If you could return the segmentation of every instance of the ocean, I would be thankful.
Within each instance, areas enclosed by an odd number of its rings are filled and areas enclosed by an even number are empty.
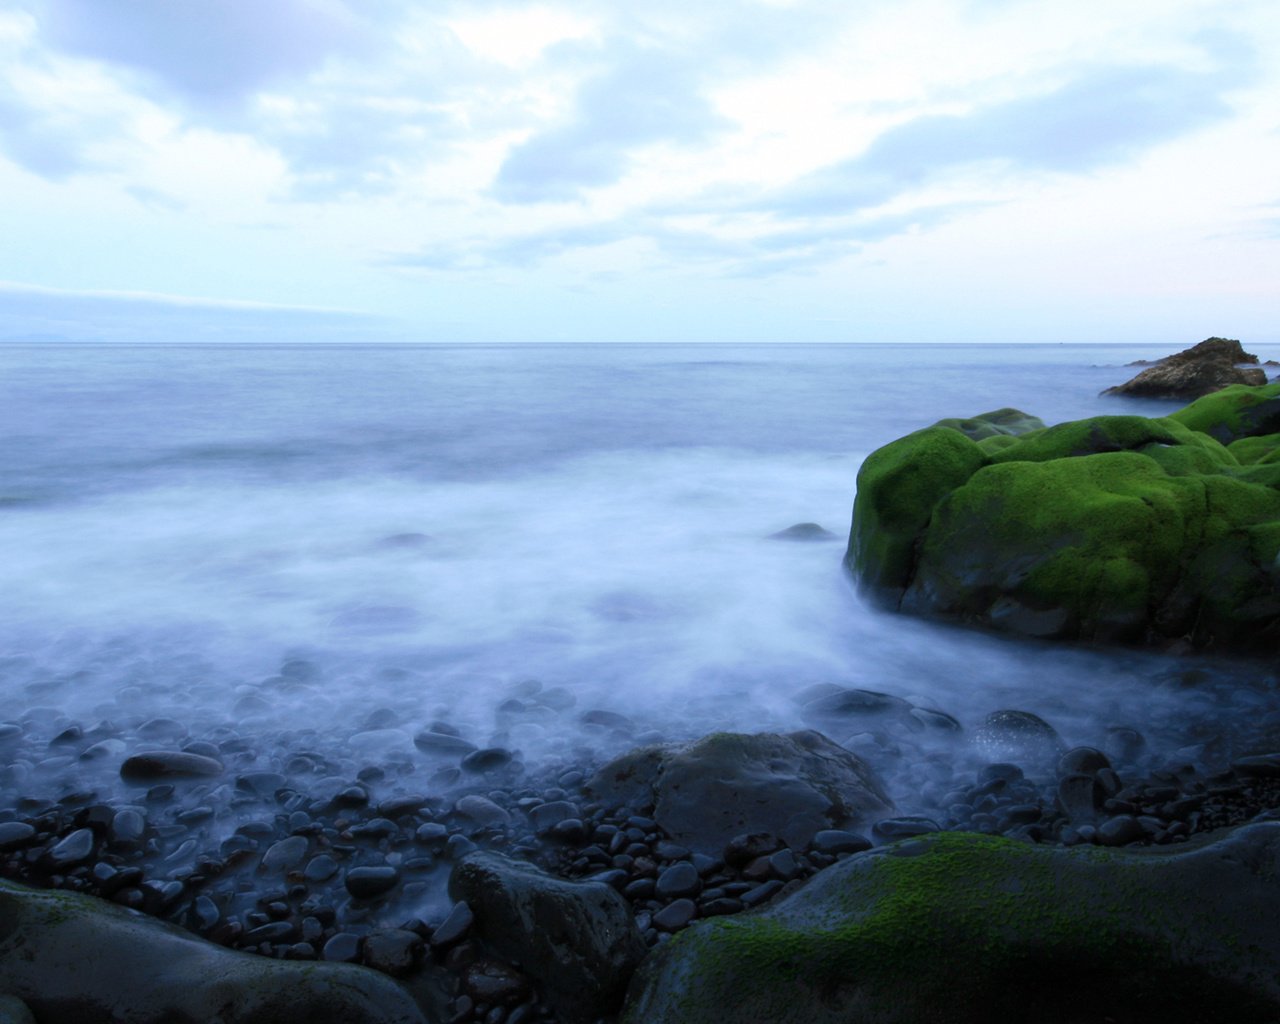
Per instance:
[[[877,611],[862,603],[841,564],[860,461],[878,446],[938,419],[1015,406],[1052,423],[1106,412],[1160,414],[1177,405],[1098,396],[1135,373],[1126,363],[1171,352],[1133,345],[764,345],[80,346],[44,344],[0,346],[0,551],[0,719],[23,727],[24,751],[0,771],[0,807],[87,790],[116,795],[120,757],[143,740],[117,741],[116,756],[84,759],[57,746],[58,736],[171,718],[191,740],[236,738],[237,768],[280,769],[297,749],[323,750],[331,766],[390,765],[398,784],[430,789],[434,775],[412,743],[416,732],[441,722],[476,744],[513,750],[528,763],[593,764],[638,742],[687,739],[715,730],[755,731],[803,728],[797,695],[822,682],[882,691],[952,715],[969,731],[995,709],[1026,709],[1050,721],[1067,743],[1100,745],[1107,727],[1132,724],[1171,756],[1196,738],[1187,730],[1240,690],[1181,686],[1188,661],[1158,654],[1045,645],[976,633]],[[799,522],[816,522],[836,536],[829,541],[791,542],[769,536]],[[910,786],[903,780],[894,799],[910,811]],[[1257,667],[1230,669],[1249,686]]]

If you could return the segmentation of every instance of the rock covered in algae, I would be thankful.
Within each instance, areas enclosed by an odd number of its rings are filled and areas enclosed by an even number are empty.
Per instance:
[[[846,563],[870,598],[887,607],[1040,637],[1092,641],[1157,644],[1179,639],[1231,649],[1272,647],[1280,635],[1280,388],[1279,384],[1256,388],[1235,386],[1204,398],[1170,417],[1104,416],[1011,434],[992,433],[978,439],[947,421],[899,439],[869,455],[861,470]]]
[[[940,833],[856,855],[815,876],[805,888],[762,911],[695,924],[652,955],[636,978],[623,1019],[626,1024],[979,1024],[1000,1020],[1057,1024],[1110,1020],[1132,1024],[1193,1024],[1280,1020],[1280,878],[1280,821],[1244,827],[1211,844],[1171,851],[1122,853],[1090,847],[1054,848],[966,833]]]

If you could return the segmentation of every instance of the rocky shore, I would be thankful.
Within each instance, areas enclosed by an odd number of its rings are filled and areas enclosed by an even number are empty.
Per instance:
[[[27,719],[1,726],[10,764],[38,775],[52,755],[79,764],[114,755],[128,800],[78,790],[55,801],[18,797],[0,812],[0,876],[23,885],[81,894],[159,919],[222,947],[276,961],[357,965],[393,978],[427,1020],[497,1024],[608,1019],[620,1011],[628,980],[647,952],[702,921],[743,915],[779,904],[836,865],[869,852],[941,833],[974,834],[1042,848],[1177,848],[1215,830],[1266,817],[1280,805],[1280,756],[1265,745],[1280,729],[1266,691],[1190,670],[1182,682],[1225,694],[1212,720],[1187,724],[1184,746],[1157,750],[1131,725],[1110,726],[1093,746],[1068,748],[1051,723],[1018,708],[998,710],[967,730],[954,717],[889,694],[827,683],[799,694],[800,716],[816,729],[786,734],[716,734],[694,742],[649,744],[604,763],[524,762],[510,749],[477,747],[443,721],[417,735],[417,764],[376,759],[348,776],[332,776],[321,754],[300,749],[278,757],[279,770],[237,770],[237,761],[255,763],[242,736],[203,737],[175,720],[151,720],[106,737],[107,728]],[[25,974],[0,957],[0,990],[26,998],[40,1021],[54,1011],[49,968]],[[570,715],[625,732],[631,723],[601,708]],[[126,957],[130,940],[94,949],[94,958]],[[523,702],[537,707],[538,690],[526,683]],[[143,735],[153,746],[121,758]]]

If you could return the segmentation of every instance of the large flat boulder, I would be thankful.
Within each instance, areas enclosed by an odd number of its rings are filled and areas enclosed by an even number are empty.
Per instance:
[[[60,891],[36,890],[0,880],[0,992],[22,999],[39,1021],[112,1022],[122,1024],[427,1024],[416,1004],[394,981],[367,968],[344,964],[279,961],[224,949],[175,927],[93,897]]]
[[[865,593],[882,606],[1040,637],[1093,641],[1161,644],[1176,640],[1229,649],[1271,647],[1280,636],[1280,432],[1280,384],[1257,388],[1234,386],[1204,398],[1170,417],[1103,416],[1010,435],[993,434],[976,441],[947,421],[893,442],[870,455],[861,469],[846,562]]]
[[[1138,397],[1167,398],[1186,400],[1198,398],[1236,384],[1251,386],[1266,385],[1266,372],[1256,367],[1259,358],[1245,351],[1238,340],[1214,337],[1159,361],[1123,384],[1107,389],[1103,393]]]
[[[893,806],[875,772],[858,757],[814,730],[786,734],[756,734],[716,733],[687,744],[640,748],[605,765],[588,782],[588,789],[601,800],[648,813],[672,839],[696,852],[718,857],[731,839],[742,834],[767,833],[800,850],[821,830],[850,828],[879,818]]]
[[[1231,1024],[1280,1020],[1280,886],[1280,823],[1253,824],[1193,850],[1132,853],[1090,848],[1050,848],[976,834],[940,833],[851,857],[814,877],[803,889],[761,911],[696,924],[653,953],[636,978],[623,1019],[626,1024],[968,1024],[1007,1021],[1065,1024],[1108,1020],[1123,1024]]]

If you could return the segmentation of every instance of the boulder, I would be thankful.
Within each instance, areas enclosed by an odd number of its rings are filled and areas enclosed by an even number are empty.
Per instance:
[[[866,595],[882,606],[1045,638],[1157,644],[1184,639],[1199,647],[1270,648],[1280,636],[1280,432],[1279,384],[1258,388],[1231,386],[1168,417],[1104,416],[975,441],[953,426],[935,425],[893,442],[869,456],[861,469],[846,562]]]
[[[0,880],[0,990],[24,1001],[39,1021],[127,1021],[131,1024],[169,1024],[176,1021],[204,1021],[232,1024],[425,1024],[423,1015],[410,997],[387,977],[358,966],[274,960],[224,949],[168,924],[89,896],[59,891],[40,891]]]
[[[449,881],[450,896],[468,905],[474,916],[474,934],[499,956],[512,963],[540,983],[543,993],[566,1022],[590,1021],[618,1010],[631,975],[646,954],[645,944],[625,901],[615,890],[600,882],[575,882],[553,877],[529,864],[491,852],[476,852],[465,857],[454,868]]]
[[[1242,369],[1239,364],[1258,364],[1258,357],[1244,351],[1238,340],[1214,337],[1150,365],[1124,384],[1107,389],[1102,393],[1143,397],[1180,399],[1184,400],[1198,398],[1235,384],[1251,386],[1266,385],[1266,372],[1257,368]]]
[[[1246,826],[1206,845],[1130,853],[1091,847],[1053,848],[973,834],[939,833],[853,856],[815,876],[804,888],[761,911],[697,923],[654,952],[636,977],[623,1018],[624,1024],[867,1024],[915,1024],[926,1021],[973,1024],[1002,1020],[1058,1024],[1110,1020],[1132,1024],[1191,1024],[1280,1020],[1280,890],[1274,882],[1280,861],[1279,822]]]
[[[798,849],[804,849],[819,830],[845,829],[880,817],[893,806],[877,776],[859,757],[812,730],[781,735],[716,733],[688,744],[641,748],[604,765],[587,783],[587,789],[601,801],[638,810],[652,808],[652,818],[676,842],[696,852],[718,857],[732,838],[747,833],[767,833]]]

